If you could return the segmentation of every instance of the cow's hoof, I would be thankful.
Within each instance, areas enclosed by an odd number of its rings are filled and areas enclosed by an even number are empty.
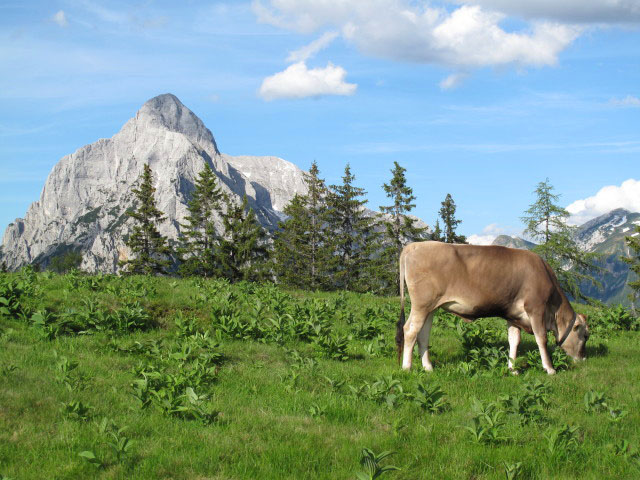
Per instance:
[[[552,368],[550,369],[545,370],[547,371],[548,375],[552,375],[556,374],[556,370]]]
[[[514,369],[510,370],[510,373],[515,376],[518,376],[519,375],[519,371]]]
[[[424,365],[423,367],[426,372],[432,372],[433,370],[433,366],[431,365]]]

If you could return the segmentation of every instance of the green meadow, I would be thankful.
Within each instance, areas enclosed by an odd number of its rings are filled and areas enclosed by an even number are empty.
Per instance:
[[[557,376],[544,374],[533,337],[523,333],[517,377],[508,373],[506,323],[500,319],[484,319],[469,325],[450,315],[438,314],[432,331],[431,349],[435,372],[428,374],[419,370],[417,354],[412,372],[402,372],[397,364],[394,341],[400,299],[352,293],[314,293],[284,290],[270,284],[230,283],[219,280],[102,276],[39,274],[29,270],[0,276],[0,479],[358,479],[567,479],[640,478],[640,369],[638,321],[621,308],[581,308],[588,314],[591,331],[586,361],[576,365],[558,350],[553,353]]]

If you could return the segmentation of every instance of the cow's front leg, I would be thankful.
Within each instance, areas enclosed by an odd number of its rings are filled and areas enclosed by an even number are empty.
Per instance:
[[[423,367],[427,371],[432,371],[433,367],[430,361],[429,354],[429,344],[430,332],[432,325],[434,314],[432,311],[428,315],[421,330],[419,331],[417,339],[418,343],[419,351]]]
[[[404,340],[403,361],[402,368],[405,370],[411,370],[413,349],[414,348],[418,334],[422,329],[426,315],[414,306],[413,305],[408,320],[404,327]]]
[[[556,370],[553,367],[551,359],[547,349],[547,340],[546,329],[543,323],[542,317],[537,321],[532,321],[533,332],[538,346],[544,370],[550,375],[556,374]]]
[[[514,369],[514,366],[517,355],[517,351],[519,344],[521,340],[521,334],[520,329],[509,322],[508,327],[509,355],[508,362],[508,367],[512,374],[517,375],[520,373]]]

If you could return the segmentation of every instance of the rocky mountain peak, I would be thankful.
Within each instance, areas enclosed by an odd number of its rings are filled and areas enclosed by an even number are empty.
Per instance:
[[[184,135],[196,144],[209,143],[213,145],[215,153],[219,153],[215,140],[211,132],[198,117],[192,111],[182,104],[180,100],[173,94],[167,93],[157,96],[147,101],[138,111],[134,119],[137,128],[150,128],[154,129],[161,128]]]

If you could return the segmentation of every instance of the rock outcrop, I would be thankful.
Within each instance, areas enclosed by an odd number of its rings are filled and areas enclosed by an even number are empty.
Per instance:
[[[277,157],[230,156],[220,153],[213,136],[200,119],[171,94],[164,94],[149,100],[111,139],[101,139],[62,158],[49,174],[39,200],[31,205],[24,218],[17,219],[7,227],[2,243],[2,260],[10,270],[32,262],[46,266],[52,258],[70,251],[79,251],[83,257],[81,268],[87,271],[111,273],[118,271],[118,261],[130,255],[124,242],[132,221],[124,212],[134,204],[132,188],[140,175],[145,163],[149,163],[154,175],[157,203],[168,219],[160,226],[160,232],[175,241],[180,233],[180,224],[187,213],[187,204],[198,174],[207,162],[219,178],[223,189],[239,202],[246,194],[260,221],[267,229],[274,229],[282,216],[282,210],[296,193],[306,193],[303,171],[293,164]]]

